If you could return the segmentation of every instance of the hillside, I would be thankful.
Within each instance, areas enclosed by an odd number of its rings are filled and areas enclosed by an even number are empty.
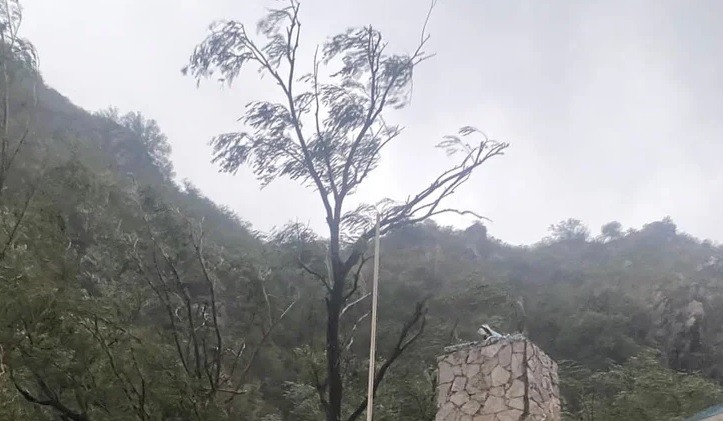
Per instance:
[[[398,416],[414,419],[431,414],[432,397],[422,375],[444,345],[475,338],[476,327],[491,320],[502,331],[513,331],[518,320],[512,302],[523,299],[528,335],[559,361],[568,360],[578,370],[606,373],[615,364],[624,364],[648,347],[662,352],[654,361],[658,370],[667,368],[701,375],[718,383],[723,380],[723,305],[723,252],[721,248],[677,232],[671,220],[650,223],[639,231],[619,232],[594,239],[578,234],[574,223],[558,227],[552,237],[532,247],[511,247],[489,236],[483,225],[477,224],[462,232],[428,223],[389,234],[383,241],[381,323],[393,333],[415,302],[430,295],[428,327],[424,336],[399,366],[385,395],[397,396],[403,383],[413,383],[409,393],[418,393],[428,400],[427,406],[408,408],[409,402],[402,401]],[[270,407],[289,412],[301,391],[304,379],[298,353],[309,352],[317,331],[310,322],[319,309],[314,285],[278,252],[272,252],[273,244],[254,238],[247,226],[230,213],[217,207],[188,185],[183,189],[164,177],[137,134],[103,116],[86,113],[49,87],[38,89],[39,100],[33,140],[24,151],[16,178],[31,177],[35,157],[52,148],[40,194],[32,205],[33,219],[45,214],[45,226],[28,226],[27,241],[61,230],[70,242],[73,254],[62,258],[74,276],[61,280],[69,297],[53,297],[60,313],[83,293],[98,294],[101,301],[117,298],[117,282],[142,283],[138,280],[117,278],[123,249],[118,237],[143,229],[128,172],[134,175],[140,190],[193,219],[204,218],[209,240],[261,265],[262,248],[273,254],[278,273],[272,282],[304,288],[303,298],[279,328],[258,360],[255,379]],[[581,411],[596,387],[588,376],[577,378],[572,369],[565,379],[568,411]],[[43,308],[51,297],[35,295],[48,285],[24,280],[2,296]],[[34,406],[15,396],[12,411],[29,411]],[[52,349],[45,358],[57,359],[61,353],[78,352],[70,342],[67,349]],[[366,345],[367,329],[360,325],[357,342],[361,356]],[[22,196],[22,183],[9,183],[8,190]],[[67,336],[67,332],[55,332],[56,326],[43,334]],[[44,245],[39,253],[58,253]],[[665,385],[651,385],[666,394]],[[293,382],[279,387],[281,379]],[[104,297],[106,287],[115,292]]]
[[[111,110],[91,113],[81,109],[30,72],[7,62],[14,75],[2,91],[12,106],[3,128],[6,145],[22,145],[12,166],[3,164],[0,194],[0,318],[0,420],[323,420],[327,294],[313,274],[326,271],[328,240],[295,225],[269,236],[259,236],[241,216],[214,204],[189,183],[175,184],[167,139],[151,117]],[[445,346],[475,339],[478,327],[486,322],[503,332],[522,331],[560,363],[565,415],[569,420],[678,420],[723,399],[723,247],[680,233],[672,220],[666,218],[626,232],[614,221],[593,235],[574,218],[551,227],[550,236],[529,247],[515,247],[493,237],[481,222],[462,230],[439,226],[430,220],[389,230],[382,239],[379,347],[381,366],[398,348],[399,333],[405,326],[419,333],[390,368],[378,394],[376,420],[434,420],[435,407],[435,358]],[[351,274],[357,287],[348,294],[351,303],[342,314],[345,415],[351,415],[365,396],[369,331],[367,315],[370,267]]]

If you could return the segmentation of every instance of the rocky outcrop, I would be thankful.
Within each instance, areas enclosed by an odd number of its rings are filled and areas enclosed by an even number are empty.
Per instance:
[[[557,421],[561,419],[558,383],[557,364],[530,341],[522,338],[503,338],[494,343],[477,343],[468,345],[448,353],[438,358],[438,376],[437,421],[503,421],[534,420]]]

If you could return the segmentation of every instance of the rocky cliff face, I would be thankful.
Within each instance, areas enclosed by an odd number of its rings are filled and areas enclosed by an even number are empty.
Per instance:
[[[494,343],[470,344],[438,358],[438,406],[437,421],[502,421],[535,420],[556,421],[561,419],[558,383],[557,364],[531,342],[524,338],[504,338]]]

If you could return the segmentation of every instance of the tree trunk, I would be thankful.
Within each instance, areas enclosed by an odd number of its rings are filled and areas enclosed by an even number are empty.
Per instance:
[[[326,347],[328,383],[328,404],[326,417],[327,421],[340,421],[343,396],[343,388],[341,368],[340,364],[341,352],[339,331],[340,327],[340,316],[344,303],[345,278],[347,273],[344,269],[340,256],[339,228],[340,222],[335,218],[329,219],[330,237],[330,273],[331,289],[327,303],[327,334]]]
[[[328,321],[327,322],[327,346],[326,350],[327,358],[328,386],[328,404],[326,417],[327,421],[341,421],[341,409],[343,394],[342,375],[341,377],[340,362],[339,325],[341,308],[342,295],[335,292],[338,290],[343,293],[343,288],[336,287],[340,283],[343,287],[343,282],[336,282],[336,279],[333,285],[332,293],[327,304]]]

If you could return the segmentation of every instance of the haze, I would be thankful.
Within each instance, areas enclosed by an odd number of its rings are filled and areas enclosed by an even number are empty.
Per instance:
[[[506,155],[484,166],[450,203],[473,210],[490,218],[489,233],[510,243],[532,243],[545,236],[548,225],[569,217],[579,218],[595,232],[603,223],[618,219],[627,229],[670,215],[680,229],[699,237],[722,241],[723,175],[718,164],[723,152],[723,51],[722,2],[712,1],[509,2],[472,0],[440,0],[430,23],[430,48],[437,56],[420,67],[416,75],[412,105],[397,116],[407,129],[359,198],[372,201],[382,197],[405,198],[450,163],[442,152],[433,148],[442,136],[470,123],[494,138],[513,143]],[[92,111],[114,105],[123,111],[137,110],[157,120],[173,145],[173,161],[179,178],[188,178],[214,201],[228,205],[258,229],[267,230],[291,220],[307,221],[319,229],[323,223],[316,194],[288,181],[275,182],[264,190],[247,171],[234,176],[219,174],[210,161],[209,139],[216,134],[241,128],[236,122],[247,100],[262,98],[271,85],[249,70],[228,90],[208,81],[197,88],[193,80],[180,74],[194,46],[204,38],[209,22],[227,17],[255,25],[268,2],[229,0],[27,0],[23,34],[34,42],[41,58],[41,71],[46,82],[78,105]],[[418,39],[428,3],[411,0],[302,0],[303,51],[310,52],[327,37],[352,25],[373,24],[384,32],[394,51],[409,51]],[[472,221],[450,217],[439,222],[465,226]]]

